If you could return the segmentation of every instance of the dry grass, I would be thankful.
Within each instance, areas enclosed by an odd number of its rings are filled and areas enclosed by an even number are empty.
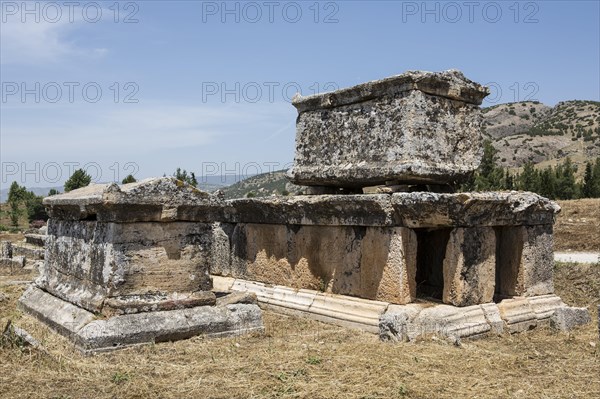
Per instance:
[[[554,228],[555,250],[560,251],[587,251],[600,252],[600,199],[582,199],[580,200],[557,201],[562,208]]]
[[[23,290],[23,286],[3,286],[0,277],[0,290],[9,295],[9,300],[0,303],[0,322],[4,325],[8,319],[25,328],[43,343],[48,353],[8,346],[0,347],[0,398],[145,398],[149,397],[168,398],[200,397],[215,398],[486,398],[600,398],[600,348],[597,319],[594,310],[593,323],[568,334],[539,329],[525,333],[464,342],[460,348],[441,341],[428,340],[415,344],[394,344],[379,342],[376,336],[307,320],[264,312],[267,334],[208,341],[200,337],[184,341],[145,346],[86,358],[71,348],[67,341],[15,309],[16,300]],[[563,265],[557,266],[556,284],[559,295],[576,305],[597,305],[600,287],[600,265]]]

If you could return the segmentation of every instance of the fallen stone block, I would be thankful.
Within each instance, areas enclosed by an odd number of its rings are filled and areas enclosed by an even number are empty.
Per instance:
[[[550,322],[552,327],[562,331],[569,331],[578,326],[584,325],[591,322],[591,317],[587,308],[581,308],[564,306],[556,309],[550,319]]]
[[[25,243],[18,243],[12,245],[13,256],[23,256],[28,259],[37,260],[43,260],[45,255],[45,251],[44,249],[34,245]]]
[[[3,334],[3,338],[8,340],[15,345],[21,347],[31,346],[36,348],[41,347],[40,343],[32,336],[25,330],[12,324],[12,320],[9,320],[4,330]]]
[[[46,235],[38,234],[25,234],[25,242],[28,244],[34,245],[40,247],[44,247],[45,243]]]
[[[4,270],[10,274],[17,274],[26,273],[25,267],[26,263],[26,258],[23,256],[14,256],[11,258],[0,258],[0,270]]]

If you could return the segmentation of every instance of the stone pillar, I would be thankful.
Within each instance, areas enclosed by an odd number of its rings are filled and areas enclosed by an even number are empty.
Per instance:
[[[553,249],[553,229],[551,224],[546,225],[526,226],[521,227],[523,239],[523,244],[521,260],[521,265],[519,273],[517,294],[524,296],[533,296],[554,293],[553,280],[553,270],[554,266]]]
[[[496,262],[495,258],[496,244],[495,233],[492,227],[473,227],[471,228],[456,228],[451,232],[446,249],[446,254],[443,264],[444,284],[442,301],[459,307],[492,302],[495,288],[495,270]]]
[[[416,296],[417,241],[417,234],[412,230],[404,227],[384,228],[369,227],[361,245],[361,277],[360,292],[362,297],[399,304],[407,304],[413,301]]]
[[[12,258],[13,255],[12,244],[10,241],[0,241],[0,258]]]

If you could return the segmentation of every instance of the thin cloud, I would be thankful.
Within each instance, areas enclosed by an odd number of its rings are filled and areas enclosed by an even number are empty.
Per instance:
[[[78,29],[83,29],[87,23],[80,18],[74,18],[71,22],[67,17],[54,22],[48,22],[42,18],[38,23],[33,20],[23,21],[13,16],[0,24],[0,64],[7,65],[38,65],[42,63],[57,63],[74,56],[93,57],[97,58],[105,56],[110,50],[106,48],[86,48],[76,44],[73,35]]]

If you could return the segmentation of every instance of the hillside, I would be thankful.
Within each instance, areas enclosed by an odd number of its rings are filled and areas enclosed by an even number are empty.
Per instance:
[[[499,164],[504,167],[517,168],[530,161],[542,167],[559,163],[568,155],[578,167],[579,175],[583,172],[583,165],[586,161],[600,156],[600,102],[588,101],[567,101],[558,103],[555,107],[549,107],[537,102],[524,102],[503,104],[483,109],[484,117],[484,135],[490,139],[497,150]]]
[[[275,195],[285,195],[297,193],[301,188],[290,183],[285,176],[285,170],[262,174],[250,177],[220,190],[224,192],[226,199],[240,198],[249,196],[260,197],[265,197]]]

